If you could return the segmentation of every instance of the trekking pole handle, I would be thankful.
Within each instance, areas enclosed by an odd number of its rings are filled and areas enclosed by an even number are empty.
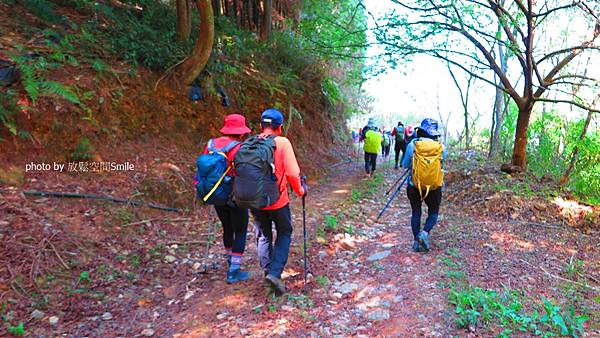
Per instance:
[[[301,197],[305,197],[306,196],[308,192],[307,182],[307,177],[304,175],[300,177],[301,183],[302,186],[305,191],[303,196]]]

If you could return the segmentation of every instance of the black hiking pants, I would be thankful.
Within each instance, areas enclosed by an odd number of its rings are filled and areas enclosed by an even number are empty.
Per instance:
[[[369,174],[373,173],[376,169],[376,164],[378,155],[376,152],[375,154],[366,152],[365,153],[364,157],[365,161],[365,170],[367,174]]]
[[[226,206],[219,206],[215,205],[215,209],[223,227],[223,243],[226,251],[230,251],[237,254],[243,254],[245,249],[247,229],[249,218],[249,214],[248,210],[235,207]]]
[[[394,148],[395,152],[395,165],[398,166],[399,162],[401,159],[399,155],[401,150],[402,152],[402,156],[403,158],[406,149],[406,145],[405,142],[401,141],[397,141]]]
[[[408,184],[407,187],[407,195],[411,205],[412,214],[411,219],[411,226],[413,234],[415,240],[418,240],[418,235],[421,230],[421,225],[422,203],[421,196],[418,189]],[[437,221],[442,197],[442,189],[438,188],[429,192],[424,200],[428,208],[428,213],[423,230],[429,233],[433,228]]]
[[[289,204],[279,209],[273,210],[253,210],[252,212],[257,224],[257,249],[260,266],[265,273],[275,277],[280,278],[286,264],[287,264],[292,237],[292,220]],[[273,224],[275,225],[276,237],[275,241],[273,241]]]

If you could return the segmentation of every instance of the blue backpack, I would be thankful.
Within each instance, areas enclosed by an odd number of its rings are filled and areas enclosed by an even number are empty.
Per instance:
[[[227,175],[231,169],[227,156],[228,152],[241,142],[236,141],[232,141],[224,147],[219,149],[215,149],[213,138],[208,143],[208,154],[203,154],[198,157],[196,161],[197,166],[197,170],[195,178],[195,185],[198,196],[204,204],[221,205],[226,205],[230,197],[232,190],[232,177]]]

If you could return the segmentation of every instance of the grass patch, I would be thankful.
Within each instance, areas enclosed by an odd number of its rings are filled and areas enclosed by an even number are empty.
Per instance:
[[[506,288],[500,291],[482,288],[469,284],[467,277],[462,269],[459,252],[451,248],[440,261],[444,267],[446,277],[449,281],[447,285],[449,302],[454,306],[455,319],[457,326],[461,328],[467,328],[472,331],[477,327],[492,331],[498,327],[502,330],[497,337],[509,337],[513,334],[529,334],[544,337],[566,336],[573,337],[583,337],[585,334],[583,325],[590,318],[578,312],[573,303],[567,301],[560,304],[553,300],[542,297],[536,300],[528,298],[523,291]]]

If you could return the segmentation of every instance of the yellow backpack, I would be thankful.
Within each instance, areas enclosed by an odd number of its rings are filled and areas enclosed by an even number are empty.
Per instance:
[[[418,189],[422,199],[425,199],[430,190],[434,190],[442,187],[444,174],[442,168],[443,147],[441,143],[430,139],[420,140],[414,142],[414,153],[412,165],[412,177],[413,185]]]

